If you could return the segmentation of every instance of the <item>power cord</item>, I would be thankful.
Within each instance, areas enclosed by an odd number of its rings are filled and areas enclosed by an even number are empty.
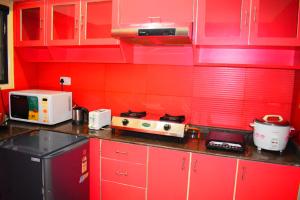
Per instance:
[[[64,91],[64,79],[60,79],[61,91]]]

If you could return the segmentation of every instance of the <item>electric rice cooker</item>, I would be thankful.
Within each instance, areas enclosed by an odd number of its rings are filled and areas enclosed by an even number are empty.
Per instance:
[[[267,115],[259,119],[255,119],[253,123],[250,123],[250,126],[254,128],[253,135],[254,143],[257,147],[258,150],[265,149],[265,150],[278,151],[282,152],[285,148],[289,139],[290,134],[292,130],[295,130],[290,125],[288,121],[284,120],[282,116],[278,115]]]

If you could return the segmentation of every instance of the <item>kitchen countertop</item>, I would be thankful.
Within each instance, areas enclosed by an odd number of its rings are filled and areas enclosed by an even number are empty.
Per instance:
[[[250,138],[244,153],[238,153],[225,151],[211,150],[206,149],[205,142],[202,138],[200,140],[196,139],[187,139],[182,142],[178,142],[178,140],[166,138],[161,136],[133,133],[127,133],[125,132],[121,134],[117,133],[112,133],[111,129],[101,130],[89,130],[87,124],[83,125],[73,125],[71,121],[64,122],[53,126],[41,125],[13,121],[9,121],[9,126],[5,129],[0,129],[0,141],[32,130],[42,129],[61,132],[89,137],[129,143],[138,144],[184,151],[220,156],[230,157],[240,159],[271,163],[295,166],[300,166],[300,157],[299,153],[291,141],[281,155],[279,152],[264,151],[257,151],[255,146],[252,143]]]

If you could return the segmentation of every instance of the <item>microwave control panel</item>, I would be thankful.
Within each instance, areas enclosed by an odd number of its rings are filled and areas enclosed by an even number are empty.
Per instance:
[[[48,98],[46,97],[42,97],[41,104],[41,116],[42,122],[46,122],[45,123],[49,121],[49,117],[48,114],[49,116],[48,107]]]

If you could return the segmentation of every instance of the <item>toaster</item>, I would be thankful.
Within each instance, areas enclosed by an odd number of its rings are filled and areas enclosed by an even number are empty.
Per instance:
[[[103,127],[111,124],[111,110],[109,109],[97,109],[99,110],[90,111],[89,114],[89,126],[88,124],[89,129],[99,130],[100,129]]]

